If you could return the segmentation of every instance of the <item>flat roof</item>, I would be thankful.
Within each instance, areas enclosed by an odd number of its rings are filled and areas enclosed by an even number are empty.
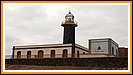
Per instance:
[[[119,46],[115,41],[110,38],[100,38],[96,39],[88,39],[90,40],[94,40],[92,41],[99,40],[111,40],[112,42],[118,46]]]
[[[66,47],[72,47],[72,44],[44,44],[40,45],[23,45],[17,46],[13,46],[15,50],[20,49],[30,49],[43,48],[53,48]],[[85,51],[89,51],[87,48],[82,46],[78,44],[75,44],[75,47],[79,48]]]

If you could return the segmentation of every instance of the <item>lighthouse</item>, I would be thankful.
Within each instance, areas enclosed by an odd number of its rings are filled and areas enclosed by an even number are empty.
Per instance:
[[[65,17],[65,22],[60,25],[64,27],[63,43],[64,44],[75,44],[75,27],[79,26],[77,25],[78,24],[74,22],[74,18],[73,14],[69,11],[69,12]]]
[[[60,25],[64,27],[63,43],[64,44],[72,44],[72,56],[70,57],[75,57],[75,27],[79,26],[76,24],[78,23],[75,23],[73,14],[69,11],[69,12],[65,17],[65,22],[64,22]]]

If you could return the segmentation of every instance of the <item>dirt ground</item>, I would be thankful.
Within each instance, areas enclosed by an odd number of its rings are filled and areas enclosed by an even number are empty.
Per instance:
[[[10,65],[6,64],[5,69],[6,70],[127,70],[127,68],[118,68],[120,69],[113,68],[109,68],[95,67],[90,67],[92,68],[88,67],[84,67],[72,66],[43,66],[29,65]]]
[[[5,69],[8,70],[78,70],[89,69],[86,67],[82,67],[68,66],[38,66],[24,65],[8,65],[8,67],[7,65]]]

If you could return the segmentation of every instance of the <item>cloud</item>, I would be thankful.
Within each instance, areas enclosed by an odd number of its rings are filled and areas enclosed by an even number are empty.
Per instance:
[[[6,51],[5,49],[6,54],[11,54],[11,49],[13,45],[19,45],[45,44],[49,44],[53,43],[54,44],[63,42],[63,27],[61,26],[61,22],[63,21],[65,16],[68,12],[70,10],[75,17],[75,21],[79,22],[78,23],[78,27],[76,27],[76,43],[82,45],[86,47],[88,47],[88,40],[91,38],[111,37],[114,40],[121,46],[128,46],[128,6],[126,5],[86,5],[60,4],[52,4],[32,5],[27,5],[29,4],[23,5],[15,4],[10,5],[6,4],[4,9],[5,13],[5,43]]]

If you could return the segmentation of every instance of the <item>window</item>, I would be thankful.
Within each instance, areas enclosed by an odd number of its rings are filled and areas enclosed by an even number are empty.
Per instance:
[[[112,47],[112,53],[114,56],[114,47]]]
[[[43,53],[45,53],[41,50],[39,51],[38,52],[38,58],[43,58]]]
[[[105,51],[101,48],[100,44],[95,51],[96,52],[103,52]]]
[[[82,53],[85,54],[85,52]]]
[[[116,50],[116,56],[118,56],[118,50]]]
[[[55,58],[55,50],[51,50],[51,58]]]
[[[101,50],[101,47],[99,45],[97,50]]]
[[[31,51],[27,51],[27,58],[31,58]]]
[[[18,51],[17,54],[17,58],[21,58],[21,51]]]
[[[68,51],[69,50],[65,49],[64,48],[62,56],[63,58],[68,57]]]

